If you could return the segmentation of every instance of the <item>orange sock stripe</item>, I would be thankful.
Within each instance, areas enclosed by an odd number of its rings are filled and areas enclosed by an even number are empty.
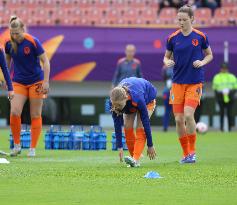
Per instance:
[[[21,126],[21,118],[20,116],[10,115],[10,125],[11,131],[13,136],[14,144],[20,144],[20,140]]]
[[[183,150],[183,154],[185,158],[189,153],[189,144],[188,137],[187,136],[183,136],[179,138],[180,144]]]
[[[33,118],[31,121],[31,146],[29,147],[34,148],[35,148],[37,144],[41,133],[42,127],[42,118],[40,117],[36,118]]]
[[[146,136],[143,128],[138,128],[136,131],[136,137],[134,149],[134,153],[133,157],[135,160],[139,160],[139,158],[140,158],[145,146],[146,140]]]
[[[190,153],[195,153],[196,149],[196,133],[192,134],[189,134],[187,135],[189,144]]]
[[[133,156],[134,151],[135,137],[134,131],[133,128],[128,128],[130,129],[124,129],[126,142],[130,155]]]

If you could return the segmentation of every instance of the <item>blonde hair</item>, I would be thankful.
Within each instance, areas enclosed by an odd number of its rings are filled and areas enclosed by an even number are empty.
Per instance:
[[[126,86],[122,86],[120,85],[112,89],[111,93],[110,94],[110,98],[112,102],[119,102],[125,100],[127,97],[127,92],[128,88]]]
[[[24,30],[22,31],[26,30],[23,28],[25,27],[24,24],[21,19],[16,16],[11,16],[9,22],[9,28],[11,29],[15,29],[19,28]],[[13,39],[11,35],[11,41],[12,49],[13,49],[16,54],[17,52],[17,44]]]

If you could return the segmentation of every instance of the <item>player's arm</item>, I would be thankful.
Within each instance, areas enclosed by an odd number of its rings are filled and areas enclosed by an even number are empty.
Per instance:
[[[212,61],[213,57],[212,51],[210,47],[211,46],[207,47],[209,48],[203,49],[204,56],[205,56],[203,60],[199,61],[201,60],[194,61],[193,64],[194,67],[197,68],[201,67],[207,64]]]
[[[6,54],[6,63],[8,68],[10,68],[11,64],[11,56],[8,54]]]
[[[116,140],[116,145],[119,152],[120,163],[121,162],[123,161],[123,152],[122,135],[122,131],[123,119],[123,115],[118,115],[114,112],[112,112],[112,116],[114,123],[115,132]]]
[[[171,67],[175,65],[175,63],[172,59],[172,51],[168,50],[166,50],[164,57],[163,62],[166,66],[167,67]]]
[[[148,148],[147,153],[150,159],[154,159],[156,155],[156,154],[155,150],[153,146],[151,130],[150,125],[150,121],[147,109],[146,104],[144,100],[139,100],[138,105],[138,109],[140,113],[140,117],[143,125],[147,140],[147,144]]]
[[[5,56],[2,50],[0,50],[0,66],[2,70],[4,77],[5,80],[7,84],[8,92],[8,97],[10,101],[14,96],[14,93],[11,78],[10,80],[10,76],[8,68],[6,63]]]
[[[136,69],[137,73],[137,77],[139,78],[143,78],[143,76],[141,68],[141,64],[139,63],[137,67],[137,71]]]
[[[50,69],[50,65],[48,57],[47,57],[45,52],[39,56],[40,61],[42,62],[44,74],[44,81],[42,85],[42,92],[46,93],[44,94],[48,93],[49,87],[49,81]]]

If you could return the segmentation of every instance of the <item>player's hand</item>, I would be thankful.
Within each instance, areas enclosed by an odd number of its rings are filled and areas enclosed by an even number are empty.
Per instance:
[[[153,147],[148,147],[147,152],[148,157],[149,155],[150,160],[151,160],[155,159],[156,155],[156,152],[154,147],[152,146]]]
[[[202,61],[198,60],[197,60],[193,62],[193,66],[196,68],[202,67],[204,65]]]
[[[119,148],[118,151],[119,149],[119,156],[120,162],[123,162],[123,154],[124,156],[123,152],[123,148]]]
[[[14,97],[14,91],[8,91],[8,98],[10,102]]]
[[[48,94],[49,90],[49,82],[48,81],[44,81],[42,84],[42,93],[44,94]]]
[[[175,64],[176,63],[172,60],[168,60],[164,62],[167,67],[170,68],[168,67],[173,67]]]

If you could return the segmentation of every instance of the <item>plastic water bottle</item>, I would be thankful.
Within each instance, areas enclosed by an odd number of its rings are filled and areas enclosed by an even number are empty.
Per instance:
[[[59,149],[59,137],[58,133],[55,133],[53,143],[53,148],[55,149]]]

